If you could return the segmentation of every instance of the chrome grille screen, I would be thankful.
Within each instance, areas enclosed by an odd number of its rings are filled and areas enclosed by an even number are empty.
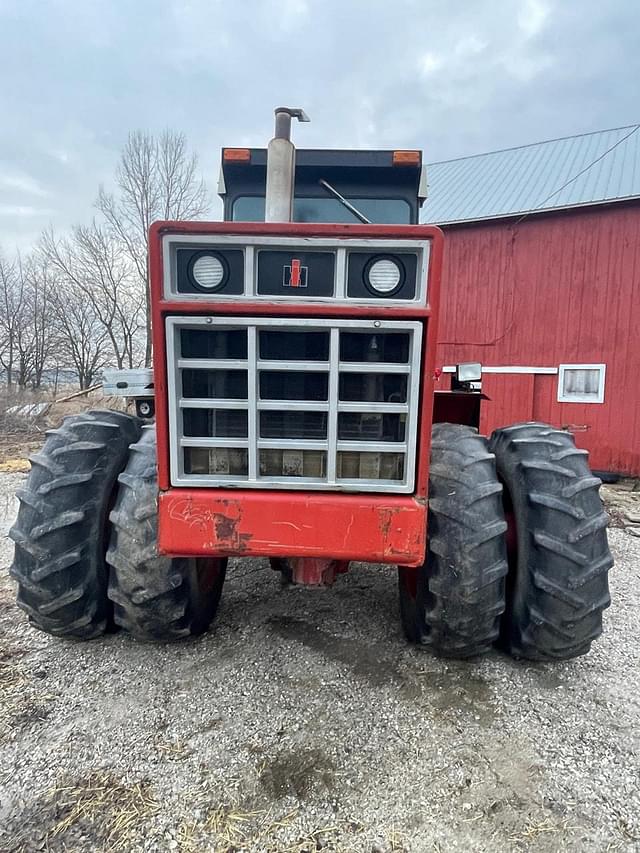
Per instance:
[[[268,489],[313,489],[407,493],[413,491],[419,391],[422,325],[417,322],[357,320],[299,320],[272,318],[168,317],[167,334],[172,485],[232,486]]]

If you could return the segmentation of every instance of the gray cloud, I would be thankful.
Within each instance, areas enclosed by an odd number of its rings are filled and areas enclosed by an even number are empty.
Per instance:
[[[46,0],[0,0],[0,243],[6,248],[28,245],[49,222],[61,228],[90,217],[98,183],[110,181],[119,151],[130,129],[182,129],[200,155],[203,170],[214,190],[221,145],[265,145],[272,131],[272,107],[282,102],[305,107],[313,123],[295,129],[300,146],[345,147],[422,147],[429,161],[443,159],[638,121],[637,80],[640,76],[640,20],[634,0],[520,0],[264,0],[186,0],[182,2]]]

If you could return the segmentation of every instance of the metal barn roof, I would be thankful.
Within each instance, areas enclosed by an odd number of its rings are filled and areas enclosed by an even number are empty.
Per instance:
[[[431,164],[427,167],[429,196],[423,207],[421,222],[443,224],[486,220],[543,211],[604,203],[640,197],[640,124],[595,132]]]

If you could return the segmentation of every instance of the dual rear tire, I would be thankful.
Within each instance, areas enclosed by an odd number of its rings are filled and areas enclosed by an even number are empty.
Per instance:
[[[536,660],[567,659],[586,653],[602,630],[602,613],[609,603],[607,574],[612,562],[606,535],[607,519],[598,495],[599,480],[591,475],[584,451],[577,449],[570,434],[531,422],[497,430],[488,442],[470,427],[448,424],[434,425],[429,488],[429,544],[426,562],[418,569],[399,569],[402,624],[409,639],[446,656],[465,658],[481,654],[499,642],[511,655]],[[18,495],[21,507],[10,534],[16,545],[11,572],[18,584],[18,603],[35,626],[54,635],[87,639],[98,636],[114,624],[145,640],[170,640],[207,631],[219,606],[227,559],[165,557],[157,552],[157,492],[155,430],[122,412],[96,411],[67,418],[59,429],[49,431],[42,452],[32,457],[32,471]]]
[[[609,605],[608,572],[613,562],[606,538],[607,519],[598,494],[600,481],[591,475],[585,451],[577,449],[570,434],[536,422],[496,430],[488,441],[469,427],[449,424],[434,424],[429,488],[428,553],[423,567],[399,570],[401,615],[406,637],[444,656],[466,658],[481,654],[497,643],[512,656],[536,660],[569,659],[585,653],[602,631],[602,611]]]
[[[43,450],[31,458],[32,468],[24,488],[17,492],[20,504],[17,520],[9,534],[16,544],[11,573],[18,583],[17,602],[35,627],[53,635],[81,639],[97,637],[115,624],[144,640],[168,640],[204,632],[213,619],[219,603],[227,560],[164,557],[157,552],[157,493],[155,429],[142,427],[138,419],[117,411],[94,411],[66,418],[60,428],[48,431]]]
[[[118,479],[119,486],[114,507],[110,515],[111,533],[106,559],[110,567],[108,596],[113,605],[115,623],[139,639],[163,641],[178,639],[203,633],[211,624],[219,605],[227,567],[227,559],[171,557],[160,555],[157,548],[157,486],[155,427],[144,427],[140,441],[132,445],[127,466]]]
[[[35,626],[48,633],[60,636],[89,639],[104,633],[112,620],[111,606],[107,597],[108,571],[105,561],[108,533],[108,517],[118,476],[126,463],[129,444],[136,441],[141,433],[139,421],[121,412],[103,410],[67,417],[59,428],[48,431],[42,450],[30,458],[32,468],[24,487],[17,492],[20,503],[17,519],[9,534],[15,543],[14,561],[10,570],[18,585],[17,602]]]
[[[501,497],[502,489],[497,477],[494,457],[488,450],[486,440],[471,428],[455,424],[436,424],[433,429],[429,487],[428,550],[426,562],[417,570],[401,568],[399,572],[401,614],[405,632],[410,640],[428,646],[441,655],[463,658],[480,654],[490,649],[499,636],[500,618],[505,608],[505,579],[508,569],[504,534],[507,526],[502,515]]]
[[[496,458],[498,476],[504,486],[504,507],[510,534],[507,540],[509,570],[506,589],[506,608],[501,627],[501,644],[512,656],[536,660],[570,659],[585,654],[602,632],[602,613],[609,605],[608,573],[613,564],[606,533],[608,519],[599,496],[600,480],[592,475],[587,462],[587,452],[577,448],[570,434],[542,424],[527,423],[496,430],[488,446]]]

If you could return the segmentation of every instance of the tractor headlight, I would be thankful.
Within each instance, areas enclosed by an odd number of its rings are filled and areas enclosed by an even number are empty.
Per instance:
[[[208,291],[213,291],[218,289],[225,283],[227,276],[227,272],[226,265],[221,257],[217,255],[206,253],[196,257],[191,266],[191,276],[194,282],[198,287]]]
[[[403,264],[398,259],[391,257],[377,257],[371,259],[364,269],[364,278],[366,286],[377,295],[384,296],[394,295],[402,286],[405,276]]]

